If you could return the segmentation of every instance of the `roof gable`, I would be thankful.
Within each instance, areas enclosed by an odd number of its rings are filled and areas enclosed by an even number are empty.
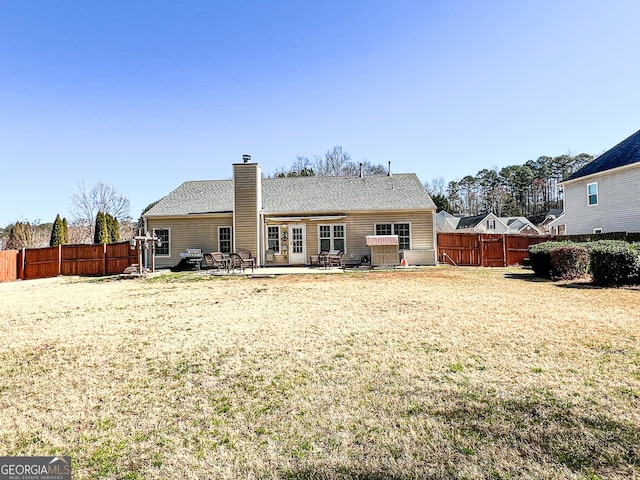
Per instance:
[[[588,164],[564,180],[565,182],[617,168],[640,162],[640,130],[635,133],[598,157]]]

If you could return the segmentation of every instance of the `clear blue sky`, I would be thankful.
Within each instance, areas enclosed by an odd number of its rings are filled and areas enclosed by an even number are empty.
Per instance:
[[[408,0],[150,1],[0,0],[0,227],[17,220],[52,222],[57,213],[69,217],[70,198],[80,181],[90,186],[103,181],[131,199],[131,216],[137,218],[143,208],[188,180],[231,178],[231,165],[248,152],[267,174],[292,164],[298,155],[313,158],[340,144],[354,159],[392,165],[393,172],[416,172],[423,182],[440,176],[450,181],[486,168],[520,164],[540,156],[584,152],[598,155],[640,128],[639,2],[635,0]]]

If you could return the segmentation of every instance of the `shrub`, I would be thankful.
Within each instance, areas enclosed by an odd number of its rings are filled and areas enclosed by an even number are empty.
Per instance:
[[[529,247],[529,256],[532,268],[537,277],[550,279],[549,278],[558,275],[553,270],[550,253],[552,249],[561,246],[573,245],[571,242],[555,242],[551,241],[534,245]]]
[[[640,249],[623,241],[601,241],[595,243],[591,249],[591,271],[593,275],[593,283],[600,285],[625,284],[629,284],[636,283],[640,277]]]
[[[574,245],[565,245],[555,247],[550,250],[550,256],[551,266],[555,277],[563,279],[571,279],[578,278],[586,274],[589,266],[590,256],[589,251],[584,246]]]

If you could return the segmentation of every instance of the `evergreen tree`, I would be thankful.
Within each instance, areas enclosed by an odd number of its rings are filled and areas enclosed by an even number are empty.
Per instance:
[[[94,244],[98,244],[109,243],[109,237],[105,214],[103,212],[99,211],[96,216],[95,227],[94,240]]]
[[[66,217],[62,219],[62,244],[68,244],[70,243],[69,230],[68,223]]]
[[[109,243],[116,243],[120,241],[120,226],[118,220],[113,216],[107,213],[105,216],[109,239]]]
[[[49,246],[54,247],[64,243],[64,227],[61,219],[59,213],[56,217],[52,228]]]

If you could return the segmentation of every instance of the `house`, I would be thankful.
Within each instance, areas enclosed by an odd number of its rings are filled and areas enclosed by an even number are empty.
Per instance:
[[[436,223],[438,232],[447,233],[476,233],[501,234],[540,235],[540,230],[525,217],[498,217],[492,213],[460,218],[447,213],[438,212]]]
[[[543,231],[546,233],[554,235],[558,235],[558,231],[557,226],[551,224],[563,214],[563,209],[559,208],[554,209],[550,209],[548,213],[545,216],[541,224],[540,225]]]
[[[257,258],[258,265],[305,265],[322,250],[344,250],[344,260],[356,262],[371,255],[371,249],[367,244],[367,236],[388,236],[397,243],[397,247],[409,264],[431,265],[436,263],[436,239],[434,221],[436,206],[415,174],[402,174],[347,177],[311,177],[263,178],[260,165],[251,161],[246,155],[243,163],[233,164],[233,178],[229,180],[186,181],[143,215],[147,229],[163,240],[156,252],[156,266],[163,267],[176,265],[187,248],[200,248],[204,252],[230,252],[248,250]]]
[[[557,233],[563,232],[568,235],[610,232],[640,232],[640,131],[638,131],[592,161],[560,183],[564,190],[564,214],[551,222],[550,227],[556,229]]]
[[[461,217],[457,217],[443,210],[436,214],[436,232],[446,232],[450,233],[455,231],[458,223]]]

